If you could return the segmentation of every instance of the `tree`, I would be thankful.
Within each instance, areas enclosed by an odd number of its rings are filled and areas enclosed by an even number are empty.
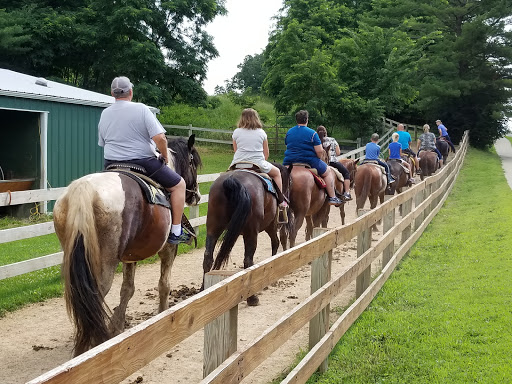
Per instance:
[[[175,98],[195,103],[205,101],[206,94],[200,84],[205,79],[207,62],[218,55],[211,38],[202,28],[217,15],[225,13],[224,0],[176,0],[156,2],[147,0],[118,1],[114,0],[69,0],[56,2],[49,0],[41,0],[36,3],[26,0],[6,1],[5,14],[10,18],[16,19],[21,29],[30,39],[10,43],[8,49],[0,48],[0,64],[35,75],[61,79],[69,83],[99,92],[108,92],[111,79],[119,75],[127,75],[135,85],[136,97],[145,102],[155,105],[161,105]],[[0,24],[0,33],[7,29]]]
[[[264,58],[263,54],[255,54],[254,56],[248,55],[245,57],[243,62],[236,67],[241,70],[230,80],[230,87],[234,90],[245,92],[247,88],[251,88],[253,92],[259,94],[261,91],[262,84],[267,72],[263,65],[264,63]]]

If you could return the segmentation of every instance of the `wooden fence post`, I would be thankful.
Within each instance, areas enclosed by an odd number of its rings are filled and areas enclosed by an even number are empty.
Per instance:
[[[383,235],[385,235],[388,231],[392,229],[395,223],[395,209],[391,209],[383,218]],[[382,269],[386,266],[389,261],[394,253],[394,240],[391,240],[390,244],[384,249],[382,259]],[[394,196],[386,195],[385,202]]]
[[[412,208],[412,198],[405,201],[402,205],[402,218],[409,214],[411,212]],[[401,243],[402,244],[410,237],[411,233],[411,224],[407,225],[402,232]]]
[[[189,219],[199,218],[199,205],[194,205],[196,206],[189,206]],[[194,227],[193,227],[196,234],[197,235],[199,235],[199,228],[200,227],[196,226]]]
[[[371,239],[372,227],[369,227],[364,230],[360,232],[357,238],[357,257],[359,258],[364,252],[370,248],[371,243]],[[356,298],[358,298],[368,287],[371,281],[371,264],[356,278]],[[361,209],[357,211],[358,216],[362,216],[370,210]]]
[[[331,280],[332,254],[332,250],[330,250],[311,262],[311,295]],[[311,350],[321,339],[325,335],[329,329],[329,322],[330,306],[329,304],[310,320],[309,331],[309,349]],[[313,237],[319,236],[329,230],[325,228],[313,228]],[[318,368],[319,372],[322,373],[326,372],[328,367],[328,359],[325,359]]]
[[[229,312],[226,312],[207,324],[204,328],[203,378],[214,370],[232,354],[237,351],[237,332],[238,306],[234,306]],[[208,273],[205,276],[204,288],[206,289],[212,286],[235,273],[234,271],[215,270]]]
[[[425,190],[422,190],[415,195],[415,209],[424,201],[425,197]],[[417,230],[423,221],[424,217],[424,212],[422,212],[416,217],[415,222],[415,224],[414,229]]]

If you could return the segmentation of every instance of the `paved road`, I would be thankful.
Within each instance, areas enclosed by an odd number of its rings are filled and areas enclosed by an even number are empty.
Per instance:
[[[495,143],[495,147],[498,154],[501,158],[502,162],[502,166],[508,183],[512,189],[512,146],[510,142],[507,138],[499,138]]]

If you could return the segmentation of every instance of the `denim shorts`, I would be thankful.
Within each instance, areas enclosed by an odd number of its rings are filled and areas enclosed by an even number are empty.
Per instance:
[[[123,161],[109,160],[105,159],[104,164],[105,169],[109,165],[113,163],[130,163],[140,165],[146,169],[146,175],[154,180],[160,184],[165,188],[169,188],[173,187],[178,184],[181,180],[181,176],[175,172],[165,165],[164,161],[154,157],[151,158],[138,159],[124,160]]]

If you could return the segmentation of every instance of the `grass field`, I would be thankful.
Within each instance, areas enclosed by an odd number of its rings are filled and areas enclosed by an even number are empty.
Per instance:
[[[512,322],[512,286],[510,282],[512,267],[512,192],[505,180],[499,158],[496,154],[471,149],[454,188],[444,206],[368,308],[337,345],[330,357],[329,370],[323,375],[315,374],[307,383],[503,383],[512,381],[512,334],[509,327]]]
[[[0,280],[0,317],[4,317],[7,312],[16,310],[27,304],[39,302],[52,297],[58,297],[62,295],[62,287],[60,277],[60,266],[56,266],[7,279]],[[6,265],[58,252],[60,251],[60,244],[55,234],[51,234],[23,240],[0,244],[0,265]],[[210,174],[225,171],[231,162],[233,155],[232,150],[225,146],[211,145],[197,146],[203,162],[203,167],[199,170],[199,174]],[[9,218],[0,218],[0,230],[25,225],[51,220],[51,216],[43,216],[38,221],[28,220],[20,220]],[[199,227],[198,248],[203,247],[205,242],[205,225]],[[208,194],[211,183],[200,183],[200,190],[202,194]],[[193,246],[180,245],[178,249],[179,254],[189,251]],[[207,204],[201,204],[200,209],[200,217],[207,214]],[[140,263],[153,263],[159,259],[154,256]],[[188,207],[184,211],[188,216]]]

